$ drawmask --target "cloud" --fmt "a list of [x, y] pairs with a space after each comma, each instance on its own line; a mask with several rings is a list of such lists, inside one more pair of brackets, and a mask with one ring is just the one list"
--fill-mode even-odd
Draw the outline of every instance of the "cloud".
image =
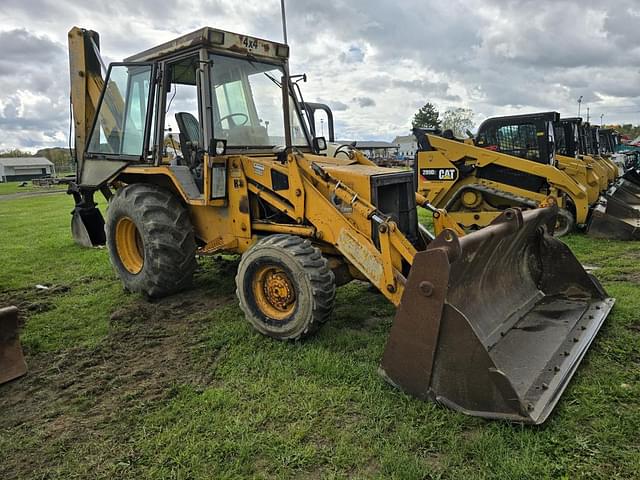
[[339, 101], [335, 101], [327, 100], [321, 98], [317, 100], [319, 101], [317, 102], [328, 105], [331, 109], [331, 110], [335, 112], [346, 111], [349, 107], [348, 105], [344, 103]]
[[374, 99], [369, 97], [357, 97], [352, 100], [356, 102], [357, 102], [359, 106], [363, 108], [366, 107], [372, 107], [376, 105], [376, 103]]
[[[301, 0], [287, 4], [292, 73], [308, 73], [309, 81], [301, 86], [306, 100], [327, 102], [334, 110], [338, 137], [361, 139], [389, 139], [409, 131], [412, 114], [428, 100], [443, 110], [448, 106], [472, 108], [479, 120], [493, 115], [548, 110], [575, 113], [577, 97], [583, 95], [583, 111], [588, 105], [595, 114], [604, 113], [609, 122], [639, 123], [640, 45], [640, 8], [635, 0], [621, 0], [607, 3], [600, 0], [451, 0], [444, 3], [433, 0], [405, 0], [399, 4], [381, 0]], [[75, 24], [101, 32], [101, 49], [107, 61], [116, 61], [202, 26], [205, 17], [211, 26], [263, 38], [282, 39], [278, 1], [240, 3], [229, 0], [156, 0], [93, 2], [70, 0], [55, 3], [48, 0], [4, 0], [0, 15], [0, 122], [3, 132], [0, 148], [66, 145], [69, 88], [66, 37], [69, 26]], [[190, 13], [176, 22], [175, 11]]]

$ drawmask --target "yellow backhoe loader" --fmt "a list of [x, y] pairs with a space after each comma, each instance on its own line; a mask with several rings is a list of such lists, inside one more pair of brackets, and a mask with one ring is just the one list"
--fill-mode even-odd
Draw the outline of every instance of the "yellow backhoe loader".
[[13, 306], [9, 307], [0, 308], [0, 384], [6, 383], [23, 375], [27, 372], [27, 367], [19, 340], [18, 309]]
[[[538, 424], [547, 419], [614, 304], [594, 277], [587, 274], [568, 248], [550, 235], [556, 222], [557, 207], [525, 211], [506, 208], [487, 228], [461, 237], [448, 228], [432, 240], [418, 224], [413, 172], [379, 167], [364, 158], [327, 158], [325, 138], [316, 136], [288, 68], [289, 45], [206, 27], [109, 66], [103, 81], [97, 59], [99, 45], [97, 33], [74, 27], [69, 34], [78, 183], [71, 190], [76, 201], [72, 232], [79, 245], [104, 241], [114, 268], [128, 290], [156, 298], [189, 288], [198, 255], [226, 252], [242, 254], [236, 277], [237, 297], [248, 321], [258, 332], [281, 340], [306, 338], [331, 317], [337, 286], [355, 278], [369, 281], [398, 308], [379, 370], [388, 382], [419, 398], [430, 399], [466, 414]], [[181, 155], [171, 159], [164, 153], [164, 131], [178, 125]], [[93, 196], [99, 190], [109, 199], [104, 221]], [[99, 97], [88, 86], [104, 84]]]
[[613, 161], [606, 157], [600, 154], [598, 142], [598, 129], [587, 122], [582, 121], [582, 118], [573, 118], [564, 120], [577, 124], [579, 133], [579, 158], [591, 163], [595, 162], [606, 170], [609, 185], [613, 183], [620, 175], [620, 171]]

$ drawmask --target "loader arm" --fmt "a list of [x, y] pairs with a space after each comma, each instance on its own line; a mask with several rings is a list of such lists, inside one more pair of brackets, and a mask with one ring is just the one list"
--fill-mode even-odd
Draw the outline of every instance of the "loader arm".
[[556, 157], [558, 168], [571, 177], [576, 179], [580, 185], [586, 188], [588, 205], [592, 205], [597, 202], [600, 194], [600, 178], [591, 166], [575, 158], [558, 154]]
[[[253, 166], [259, 160], [246, 158], [243, 162], [243, 170], [249, 185], [249, 190], [278, 210], [285, 213], [298, 224], [306, 221], [315, 228], [300, 233], [304, 236], [313, 236], [332, 246], [339, 252], [395, 305], [400, 303], [406, 279], [402, 272], [403, 263], [412, 264], [416, 249], [398, 228], [397, 224], [345, 183], [332, 176], [328, 171], [333, 163], [324, 163], [325, 158], [293, 153], [288, 156], [285, 171], [289, 177], [290, 187], [288, 191], [272, 192], [264, 188], [262, 174], [257, 174]], [[379, 249], [375, 244], [371, 235], [372, 221], [378, 231]], [[363, 168], [368, 166], [363, 161]]]

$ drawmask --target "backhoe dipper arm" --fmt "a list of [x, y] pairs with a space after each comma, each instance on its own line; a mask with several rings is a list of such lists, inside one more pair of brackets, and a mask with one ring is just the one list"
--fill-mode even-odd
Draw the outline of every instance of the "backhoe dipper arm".
[[[97, 32], [76, 27], [74, 27], [68, 32], [70, 72], [71, 100], [74, 122], [74, 135], [77, 182], [81, 183], [85, 152], [97, 110], [104, 84], [102, 73], [103, 64], [99, 54], [99, 36]], [[107, 138], [113, 138], [113, 133], [122, 131], [120, 127], [124, 103], [122, 96], [118, 94], [117, 86], [112, 82], [111, 87], [113, 102], [105, 103], [108, 108], [103, 108], [101, 125]]]

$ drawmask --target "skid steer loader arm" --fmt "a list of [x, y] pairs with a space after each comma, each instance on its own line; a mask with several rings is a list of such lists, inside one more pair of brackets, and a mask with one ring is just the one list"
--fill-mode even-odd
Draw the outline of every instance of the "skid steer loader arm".
[[484, 229], [461, 238], [451, 231], [445, 231], [434, 240], [425, 251], [416, 254], [383, 356], [380, 372], [389, 382], [410, 394], [423, 399], [430, 399], [470, 415], [538, 424], [545, 420], [557, 402], [613, 305], [596, 279], [588, 274], [564, 244], [550, 235], [555, 221], [556, 207], [524, 211], [510, 209]]
[[23, 354], [19, 339], [18, 328], [18, 309], [13, 306], [10, 307], [0, 308], [0, 384], [13, 380], [23, 375], [27, 372], [27, 366]]

